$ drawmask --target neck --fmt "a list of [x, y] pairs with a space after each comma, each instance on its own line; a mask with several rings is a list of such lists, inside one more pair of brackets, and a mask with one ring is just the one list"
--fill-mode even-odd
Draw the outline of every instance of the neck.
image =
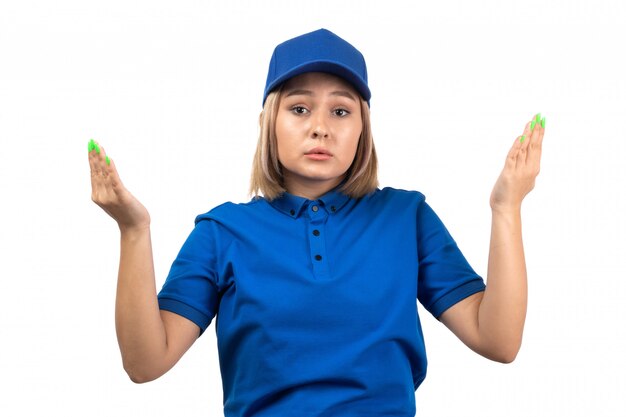
[[289, 178], [285, 178], [285, 189], [291, 194], [311, 200], [315, 200], [322, 196], [333, 189], [340, 184], [342, 179], [336, 179], [325, 181], [321, 181], [302, 179], [295, 181]]

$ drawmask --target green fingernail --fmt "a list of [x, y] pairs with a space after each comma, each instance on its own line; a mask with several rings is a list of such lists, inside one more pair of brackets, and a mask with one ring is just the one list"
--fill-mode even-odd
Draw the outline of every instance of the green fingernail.
[[91, 152], [94, 148], [94, 143], [93, 139], [90, 139], [89, 143], [88, 144], [88, 152]]
[[541, 124], [542, 128], [545, 128], [545, 115], [541, 120]]
[[110, 166], [110, 160], [108, 156], [106, 156], [105, 160], [108, 166], [109, 164]]
[[530, 130], [532, 131], [534, 129], [536, 122], [534, 118], [531, 123]]
[[95, 149], [98, 154], [100, 153], [100, 149], [98, 145], [95, 143], [94, 144]]
[[525, 141], [525, 137], [523, 134], [520, 138], [520, 143], [523, 143], [524, 139]]
[[535, 119], [536, 123], [540, 123], [541, 114], [539, 113], [537, 114]]

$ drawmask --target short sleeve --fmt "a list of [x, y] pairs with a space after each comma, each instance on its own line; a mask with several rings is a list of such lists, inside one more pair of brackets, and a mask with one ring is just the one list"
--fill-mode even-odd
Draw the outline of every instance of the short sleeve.
[[484, 281], [471, 267], [441, 220], [426, 202], [422, 201], [417, 210], [417, 236], [419, 269], [418, 270], [418, 299], [423, 306], [437, 318], [445, 311], [456, 303], [473, 294], [485, 290]]
[[185, 242], [173, 263], [164, 285], [158, 295], [159, 308], [181, 315], [198, 325], [203, 333], [216, 315], [219, 301], [218, 275], [216, 265], [216, 261], [218, 250], [216, 246], [216, 224], [210, 220], [199, 220]]

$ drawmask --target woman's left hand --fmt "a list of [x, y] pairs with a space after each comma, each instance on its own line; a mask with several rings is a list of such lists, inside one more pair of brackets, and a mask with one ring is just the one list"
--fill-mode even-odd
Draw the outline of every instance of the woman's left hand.
[[517, 137], [507, 156], [505, 165], [493, 188], [490, 199], [491, 210], [503, 211], [520, 210], [522, 200], [534, 187], [536, 178], [539, 173], [543, 139], [545, 128], [545, 117], [541, 119], [538, 113], [526, 126], [522, 135]]

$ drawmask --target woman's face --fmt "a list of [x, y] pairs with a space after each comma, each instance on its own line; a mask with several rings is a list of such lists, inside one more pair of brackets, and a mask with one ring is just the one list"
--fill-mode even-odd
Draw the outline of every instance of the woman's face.
[[279, 162], [282, 166], [285, 188], [290, 193], [312, 199], [317, 198], [338, 185], [343, 179], [355, 156], [362, 128], [360, 96], [352, 86], [339, 77], [324, 73], [306, 73], [288, 80], [283, 88], [275, 124]]

